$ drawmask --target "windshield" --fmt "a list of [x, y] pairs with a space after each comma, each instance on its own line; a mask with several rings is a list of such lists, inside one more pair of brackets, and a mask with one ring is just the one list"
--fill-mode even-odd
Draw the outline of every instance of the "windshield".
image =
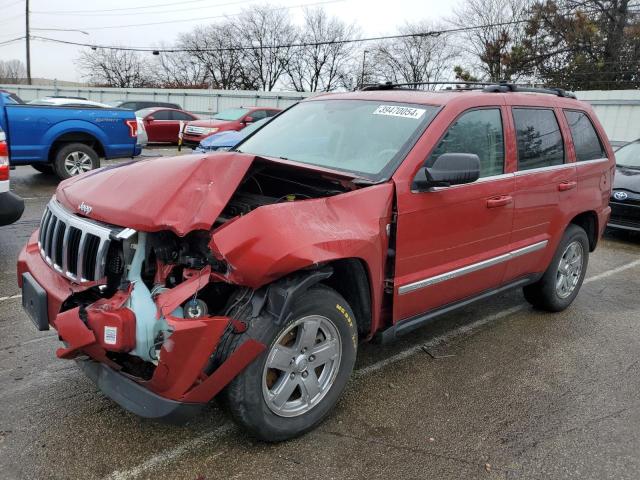
[[623, 146], [615, 152], [615, 156], [617, 165], [620, 166], [632, 168], [636, 168], [640, 169], [640, 141], [636, 141]]
[[233, 121], [238, 120], [245, 115], [248, 111], [248, 109], [238, 108], [240, 109], [234, 109], [226, 110], [222, 112], [218, 113], [213, 116], [213, 119], [228, 121]]
[[353, 173], [376, 180], [392, 172], [417, 137], [436, 114], [438, 107], [422, 105], [418, 106], [377, 101], [349, 100], [305, 101], [286, 111], [241, 144], [238, 150], [243, 152], [285, 159]]

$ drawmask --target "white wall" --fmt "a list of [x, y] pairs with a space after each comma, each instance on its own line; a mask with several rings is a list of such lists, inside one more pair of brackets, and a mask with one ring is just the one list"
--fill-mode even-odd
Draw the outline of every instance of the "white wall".
[[611, 142], [616, 145], [640, 138], [640, 90], [614, 90], [610, 91], [583, 91], [575, 92], [578, 98], [587, 102], [592, 105], [600, 121], [603, 125]]

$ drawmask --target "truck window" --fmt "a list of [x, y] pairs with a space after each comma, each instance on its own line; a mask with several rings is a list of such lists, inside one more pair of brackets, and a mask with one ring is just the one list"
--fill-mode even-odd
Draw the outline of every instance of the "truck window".
[[552, 109], [513, 108], [513, 114], [516, 130], [518, 153], [518, 170], [526, 170], [564, 164], [564, 145], [558, 122]]
[[590, 120], [585, 113], [576, 111], [565, 110], [564, 114], [569, 125], [574, 145], [577, 161], [585, 161], [606, 158], [606, 153]]
[[427, 161], [427, 166], [432, 165], [439, 156], [445, 153], [470, 153], [478, 155], [480, 159], [480, 177], [487, 177], [504, 173], [504, 142], [502, 120], [499, 108], [473, 110], [463, 114], [451, 125], [438, 145], [433, 151]]

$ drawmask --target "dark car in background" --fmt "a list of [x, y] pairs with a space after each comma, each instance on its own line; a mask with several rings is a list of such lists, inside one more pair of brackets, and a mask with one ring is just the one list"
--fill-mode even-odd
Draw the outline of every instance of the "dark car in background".
[[262, 119], [273, 117], [282, 110], [268, 107], [244, 107], [225, 110], [215, 115], [209, 120], [200, 120], [191, 122], [185, 127], [183, 139], [183, 144], [195, 147], [205, 138], [213, 134], [223, 131], [238, 131], [243, 129], [249, 124]]
[[141, 119], [147, 134], [149, 143], [178, 143], [178, 139], [181, 121], [185, 123], [190, 121], [197, 120], [197, 116], [179, 109], [154, 107], [156, 108], [148, 108], [136, 111], [136, 116]]
[[247, 137], [270, 121], [274, 117], [268, 117], [253, 123], [240, 131], [225, 131], [211, 135], [203, 139], [198, 146], [193, 149], [194, 153], [207, 153], [217, 151], [226, 151], [230, 150]]
[[173, 109], [182, 110], [182, 108], [179, 104], [167, 102], [163, 102], [140, 100], [122, 100], [110, 103], [115, 107], [137, 111], [142, 109], [160, 107], [165, 108], [169, 108]]
[[640, 231], [640, 138], [623, 146], [615, 152], [616, 160], [616, 172], [610, 204], [612, 212], [608, 226], [612, 228], [634, 231]]

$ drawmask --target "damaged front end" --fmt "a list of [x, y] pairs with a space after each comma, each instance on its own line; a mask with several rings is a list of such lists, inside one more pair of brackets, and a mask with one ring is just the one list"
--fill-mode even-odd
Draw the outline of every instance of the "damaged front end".
[[[361, 189], [347, 178], [300, 171], [285, 165], [256, 160], [253, 156], [233, 154], [162, 159], [99, 171], [63, 182], [46, 209], [39, 231], [35, 232], [19, 256], [18, 273], [25, 308], [40, 329], [55, 328], [65, 345], [56, 351], [59, 358], [75, 359], [104, 392], [123, 407], [145, 418], [177, 417], [209, 401], [267, 347], [248, 336], [227, 356], [216, 355], [219, 345], [247, 330], [247, 324], [236, 313], [249, 309], [254, 320], [264, 308], [276, 321], [286, 313], [287, 292], [332, 275], [327, 263], [336, 258], [360, 258], [369, 269], [372, 308], [377, 313], [382, 301], [382, 288], [388, 241], [385, 228], [391, 216], [392, 190], [390, 183]], [[159, 172], [166, 176], [162, 195], [155, 193]], [[373, 328], [379, 320], [375, 314], [369, 325]], [[132, 192], [120, 198], [113, 191]], [[279, 289], [269, 287], [285, 278]], [[100, 199], [89, 205], [88, 196]]]

